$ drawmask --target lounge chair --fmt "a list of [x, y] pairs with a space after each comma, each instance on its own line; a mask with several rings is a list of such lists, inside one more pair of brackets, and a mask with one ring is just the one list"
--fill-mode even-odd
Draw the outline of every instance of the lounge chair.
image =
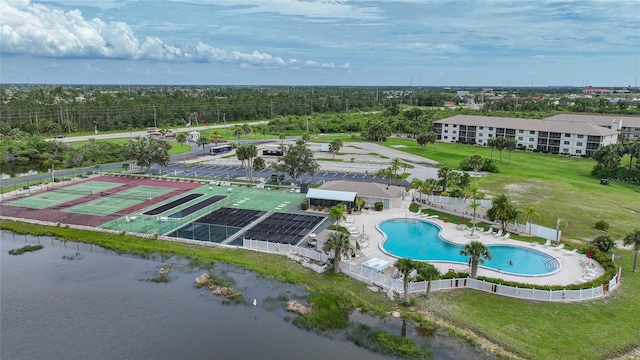
[[511, 233], [508, 232], [502, 236], [503, 240], [504, 238], [505, 240], [510, 238]]
[[565, 244], [561, 243], [561, 244], [553, 248], [556, 250], [559, 250], [563, 249]]
[[482, 229], [484, 230], [483, 233], [486, 234], [492, 233], [493, 229], [490, 227], [489, 226], [486, 230]]
[[439, 217], [439, 215], [429, 215], [431, 216], [427, 216], [427, 218], [431, 219], [435, 219]]
[[551, 240], [547, 240], [543, 246], [549, 246], [551, 242]]
[[347, 224], [353, 224], [355, 223], [355, 219], [351, 218], [347, 218], [344, 222]]
[[574, 249], [569, 251], [569, 250], [564, 251], [568, 254], [566, 255], [572, 255], [578, 252], [576, 251], [579, 249], [575, 248]]
[[501, 229], [499, 229], [496, 234], [493, 235], [496, 237], [501, 237], [503, 233], [503, 230]]

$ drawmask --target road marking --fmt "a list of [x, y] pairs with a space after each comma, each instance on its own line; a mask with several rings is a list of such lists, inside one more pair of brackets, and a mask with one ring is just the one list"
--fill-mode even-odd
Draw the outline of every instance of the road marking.
[[343, 178], [347, 176], [349, 174], [345, 173], [343, 176]]
[[331, 177], [334, 177], [338, 175], [338, 173], [333, 173], [335, 174]]
[[354, 178], [359, 174], [355, 174], [351, 177]]

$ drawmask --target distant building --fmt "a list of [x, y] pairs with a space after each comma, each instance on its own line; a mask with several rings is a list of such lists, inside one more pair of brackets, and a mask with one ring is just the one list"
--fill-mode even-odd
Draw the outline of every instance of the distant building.
[[531, 151], [538, 151], [577, 156], [584, 156], [591, 157], [594, 151], [603, 146], [616, 143], [619, 133], [618, 131], [585, 121], [572, 121], [549, 118], [544, 120], [461, 115], [456, 116], [434, 122], [434, 129], [437, 135], [437, 140], [444, 142], [456, 143], [466, 143], [486, 146], [489, 139], [501, 136], [515, 139], [518, 147]]
[[611, 88], [594, 88], [590, 86], [588, 86], [581, 91], [585, 94], [610, 94], [614, 92], [615, 91]]
[[384, 208], [397, 208], [401, 207], [404, 194], [404, 188], [399, 186], [389, 185], [371, 182], [361, 182], [340, 180], [338, 181], [332, 181], [322, 184], [318, 189], [343, 192], [356, 193], [358, 198], [363, 199], [367, 205], [372, 205], [376, 202], [382, 202]]

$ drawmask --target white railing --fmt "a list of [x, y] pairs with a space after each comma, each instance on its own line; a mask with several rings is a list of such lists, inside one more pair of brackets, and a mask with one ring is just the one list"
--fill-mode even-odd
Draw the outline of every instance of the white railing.
[[[507, 286], [469, 278], [457, 278], [453, 279], [431, 280], [430, 291], [436, 291], [463, 288], [473, 289], [508, 297], [531, 300], [561, 302], [574, 301], [581, 301], [603, 297], [607, 292], [604, 285], [592, 288], [576, 290], [544, 290]], [[399, 294], [404, 292], [402, 279], [396, 279], [362, 265], [349, 262], [340, 261], [340, 270], [345, 274], [357, 280], [382, 288], [385, 292], [392, 291]], [[244, 247], [250, 249], [269, 252], [299, 255], [314, 260], [325, 262], [329, 259], [328, 255], [314, 250], [287, 244], [281, 244], [262, 241], [244, 239]], [[408, 290], [410, 294], [425, 294], [429, 285], [428, 281], [410, 282]], [[608, 291], [612, 291], [619, 285], [621, 276], [621, 268], [617, 274], [608, 283]]]

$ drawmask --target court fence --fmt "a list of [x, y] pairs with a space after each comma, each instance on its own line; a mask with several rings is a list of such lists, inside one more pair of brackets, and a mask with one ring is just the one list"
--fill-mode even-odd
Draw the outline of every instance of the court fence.
[[[617, 288], [621, 280], [621, 268], [619, 268], [616, 275], [610, 279], [607, 283], [591, 288], [572, 290], [567, 289], [557, 290], [545, 290], [508, 286], [470, 278], [458, 278], [416, 282], [409, 282], [408, 293], [413, 294], [424, 294], [435, 291], [467, 288], [503, 296], [528, 300], [557, 302], [584, 301], [603, 297], [609, 292]], [[340, 261], [340, 271], [355, 279], [379, 288], [389, 294], [400, 295], [404, 293], [402, 278], [396, 278], [360, 264], [344, 261]], [[314, 250], [291, 245], [272, 243], [256, 240], [244, 240], [244, 247], [255, 250], [276, 253], [283, 253], [293, 258], [291, 255], [301, 256], [318, 261], [326, 262], [330, 259], [328, 255]]]

